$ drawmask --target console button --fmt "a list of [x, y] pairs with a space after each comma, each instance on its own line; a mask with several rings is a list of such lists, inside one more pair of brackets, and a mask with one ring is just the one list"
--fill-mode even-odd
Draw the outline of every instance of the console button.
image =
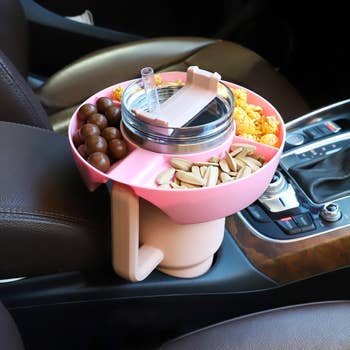
[[287, 134], [286, 141], [289, 144], [293, 146], [297, 146], [302, 145], [305, 141], [305, 136], [299, 133], [290, 133], [292, 134]]
[[329, 127], [328, 128], [326, 124], [322, 124], [318, 126], [319, 130], [322, 132], [323, 132], [324, 135], [328, 135], [333, 133], [333, 132]]
[[296, 224], [301, 230], [301, 232], [305, 232], [310, 231], [315, 229], [315, 226], [310, 215], [306, 213], [307, 214], [301, 214], [293, 217], [293, 219]]
[[320, 215], [322, 219], [329, 222], [333, 222], [338, 221], [341, 217], [342, 215], [340, 207], [337, 203], [332, 203], [332, 202], [324, 205], [323, 209], [321, 210]]
[[316, 139], [320, 138], [324, 136], [324, 133], [320, 130], [319, 130], [317, 126], [316, 126], [308, 128], [304, 132], [312, 139]]
[[261, 207], [257, 205], [252, 205], [246, 208], [249, 214], [257, 221], [262, 223], [266, 223], [271, 221], [270, 217], [269, 217]]
[[282, 230], [288, 234], [296, 234], [302, 232], [301, 230], [302, 229], [298, 227], [295, 222], [294, 222], [292, 217], [285, 217], [287, 218], [283, 218], [275, 222], [282, 228]]

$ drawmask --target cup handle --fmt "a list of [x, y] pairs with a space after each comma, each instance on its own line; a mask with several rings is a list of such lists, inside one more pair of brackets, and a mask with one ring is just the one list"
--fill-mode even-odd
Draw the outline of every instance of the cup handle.
[[146, 245], [139, 246], [139, 198], [133, 193], [132, 189], [113, 181], [111, 194], [112, 226], [112, 257], [114, 270], [120, 276], [133, 282], [144, 280], [156, 267], [164, 258], [163, 252], [159, 249]]

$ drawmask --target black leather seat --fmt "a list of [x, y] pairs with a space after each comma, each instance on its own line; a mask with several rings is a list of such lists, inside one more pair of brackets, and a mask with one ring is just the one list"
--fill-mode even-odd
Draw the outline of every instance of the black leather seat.
[[172, 341], [162, 346], [160, 350], [250, 350], [254, 349], [265, 350], [350, 350], [350, 302], [325, 302], [286, 307], [257, 313], [237, 318], [194, 332]]
[[[67, 66], [49, 78], [46, 82], [36, 93], [49, 115], [50, 123], [54, 130], [65, 134], [70, 116], [78, 105], [95, 92], [113, 84], [138, 77], [141, 68], [145, 66], [152, 66], [157, 71], [185, 70], [189, 65], [197, 65], [206, 70], [219, 72], [225, 80], [240, 84], [257, 92], [267, 99], [278, 108], [283, 117], [287, 121], [308, 111], [307, 105], [297, 92], [282, 75], [275, 71], [273, 67], [261, 57], [250, 50], [231, 42], [214, 39], [191, 37], [175, 37], [144, 40], [110, 47], [92, 53]], [[18, 0], [0, 0], [0, 48], [16, 66], [23, 76], [27, 75], [27, 37], [24, 15]], [[23, 117], [12, 113], [6, 113], [9, 107], [5, 102], [0, 120], [17, 121], [23, 122]], [[5, 74], [6, 66], [0, 66], [1, 74]], [[14, 41], [14, 33], [17, 33]]]
[[72, 271], [80, 271], [99, 268], [110, 264], [110, 202], [108, 190], [104, 185], [93, 193], [89, 192], [84, 185], [72, 157], [67, 138], [54, 132], [28, 126], [5, 122], [0, 122], [0, 162], [1, 166], [0, 177], [0, 279], [24, 276], [29, 276]]
[[[237, 318], [211, 326], [174, 340], [162, 346], [160, 350], [250, 350], [254, 349], [267, 350], [348, 350], [350, 346], [350, 302], [326, 302], [320, 303], [307, 304], [270, 310]], [[24, 350], [23, 343], [13, 320], [7, 311], [0, 303], [0, 338], [2, 350]]]

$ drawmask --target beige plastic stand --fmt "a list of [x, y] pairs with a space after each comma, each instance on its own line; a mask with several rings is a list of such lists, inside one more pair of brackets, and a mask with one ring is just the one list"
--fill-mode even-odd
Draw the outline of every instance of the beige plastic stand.
[[163, 259], [163, 255], [162, 250], [144, 245], [139, 248], [139, 199], [131, 191], [125, 187], [121, 187], [114, 182], [112, 188], [112, 229], [113, 235], [112, 239], [113, 259], [113, 265], [117, 274], [133, 282], [145, 279]]
[[204, 223], [181, 225], [174, 222], [158, 208], [146, 201], [137, 197], [130, 188], [114, 182], [112, 186], [112, 244], [113, 266], [117, 274], [124, 278], [134, 282], [143, 280], [156, 268], [163, 272], [173, 276], [187, 278], [196, 277], [205, 273], [211, 266], [214, 254], [223, 241], [225, 218]]

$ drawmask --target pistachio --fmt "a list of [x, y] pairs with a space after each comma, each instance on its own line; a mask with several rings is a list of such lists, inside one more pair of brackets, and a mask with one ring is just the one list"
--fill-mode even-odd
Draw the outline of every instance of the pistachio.
[[219, 165], [222, 171], [228, 173], [230, 172], [230, 169], [226, 160], [220, 160], [219, 163]]
[[191, 169], [192, 165], [192, 163], [185, 159], [179, 158], [172, 158], [170, 159], [170, 163], [175, 169], [179, 170], [188, 171]]
[[263, 165], [265, 162], [265, 157], [259, 154], [252, 154], [249, 156], [257, 160]]
[[195, 165], [194, 164], [191, 168], [192, 173], [198, 176], [198, 177], [202, 177], [199, 166]]
[[235, 143], [231, 145], [230, 150], [233, 151], [237, 148], [240, 147], [244, 149], [248, 149], [251, 153], [255, 151], [256, 150], [256, 146], [246, 143]]
[[204, 180], [200, 177], [190, 172], [186, 172], [181, 170], [177, 170], [179, 171], [176, 171], [176, 178], [182, 181], [190, 184], [203, 186], [204, 184]]
[[219, 171], [218, 167], [212, 166], [211, 165], [208, 169], [208, 179], [206, 183], [206, 186], [209, 187], [215, 186], [218, 180], [219, 172]]
[[265, 161], [264, 156], [252, 153], [257, 149], [254, 145], [243, 143], [234, 143], [231, 147], [229, 152], [225, 152], [225, 158], [223, 159], [214, 156], [210, 158], [208, 162], [203, 161], [195, 162], [191, 162], [185, 159], [179, 158], [171, 158], [170, 163], [173, 167], [164, 170], [157, 176], [156, 181], [159, 188], [166, 189], [191, 189], [204, 187], [210, 187], [243, 178], [260, 169]]
[[203, 179], [204, 178], [207, 170], [207, 166], [201, 166], [200, 168], [200, 172]]
[[225, 159], [229, 167], [232, 171], [237, 171], [237, 163], [235, 159], [227, 152], [225, 152]]
[[253, 172], [259, 170], [260, 168], [253, 160], [253, 158], [248, 157], [245, 157], [241, 158], [242, 161], [243, 162], [248, 166], [250, 167]]
[[177, 185], [181, 185], [181, 181], [179, 179], [175, 177], [173, 183], [174, 181]]
[[247, 176], [251, 174], [251, 172], [252, 172], [250, 167], [246, 166], [245, 166], [241, 168], [238, 173], [236, 177], [236, 179], [239, 179]]
[[230, 155], [233, 157], [234, 157], [242, 151], [244, 149], [241, 147], [239, 147], [232, 149], [232, 146], [231, 149]]
[[222, 182], [223, 183], [234, 180], [231, 176], [224, 172], [223, 171], [220, 175], [220, 179]]
[[252, 162], [259, 167], [262, 167], [263, 164], [257, 159], [255, 158], [251, 155], [247, 157], [245, 158], [247, 158]]
[[218, 163], [212, 162], [194, 162], [194, 165], [201, 166], [218, 166]]
[[211, 167], [207, 167], [207, 169], [203, 178], [204, 184], [204, 186], [207, 186], [209, 175], [209, 171]]
[[237, 166], [237, 169], [239, 169], [245, 166], [246, 165], [242, 160], [238, 158], [234, 158], [235, 161]]
[[243, 149], [241, 152], [236, 155], [236, 159], [238, 158], [240, 159], [248, 155], [250, 152], [248, 149]]
[[220, 159], [221, 158], [217, 157], [213, 156], [215, 157], [211, 157], [209, 160], [210, 163], [219, 163]]
[[168, 168], [160, 173], [156, 178], [156, 182], [158, 185], [169, 184], [175, 173], [175, 169], [173, 168]]

